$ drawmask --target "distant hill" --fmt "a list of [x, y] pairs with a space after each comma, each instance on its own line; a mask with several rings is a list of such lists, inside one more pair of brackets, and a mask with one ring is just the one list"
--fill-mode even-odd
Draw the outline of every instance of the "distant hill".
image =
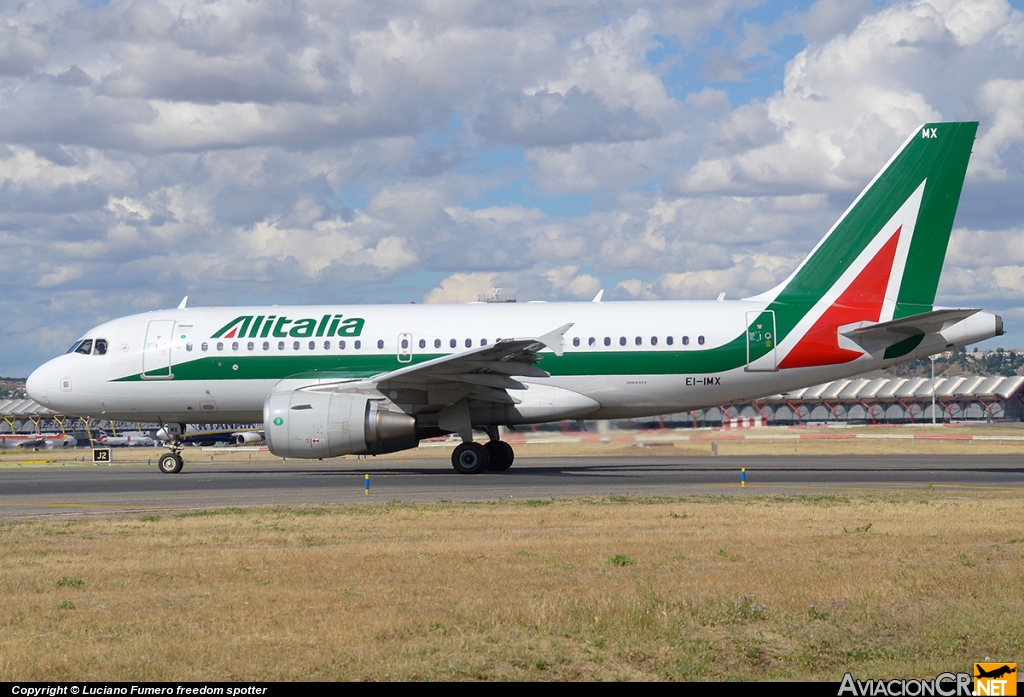
[[[1007, 376], [1024, 375], [1024, 351], [999, 348], [993, 351], [980, 351], [968, 353], [964, 347], [935, 357], [935, 377], [952, 377], [962, 375], [997, 376]], [[931, 377], [931, 359], [924, 359], [898, 365], [892, 368], [867, 374], [871, 377]]]

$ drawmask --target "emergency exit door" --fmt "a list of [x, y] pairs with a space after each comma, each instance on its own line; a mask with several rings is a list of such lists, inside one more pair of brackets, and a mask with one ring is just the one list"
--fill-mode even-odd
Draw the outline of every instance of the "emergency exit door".
[[143, 353], [143, 366], [142, 377], [146, 379], [169, 379], [173, 377], [171, 368], [170, 357], [171, 342], [173, 338], [174, 320], [153, 320], [148, 323]]

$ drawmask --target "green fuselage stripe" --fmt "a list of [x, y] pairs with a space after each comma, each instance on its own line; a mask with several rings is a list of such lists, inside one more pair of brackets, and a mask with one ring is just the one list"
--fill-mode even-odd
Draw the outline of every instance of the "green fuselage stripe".
[[[366, 378], [403, 367], [442, 357], [448, 354], [426, 353], [412, 356], [411, 361], [400, 362], [395, 354], [343, 355], [262, 355], [258, 356], [231, 354], [206, 357], [175, 364], [173, 368], [173, 380], [178, 381], [230, 380], [273, 380], [296, 377], [338, 379], [355, 379]], [[746, 345], [742, 335], [724, 346], [706, 349], [658, 350], [567, 351], [561, 356], [542, 354], [539, 367], [555, 376], [642, 374], [655, 375], [717, 373], [740, 367], [746, 363]], [[118, 382], [140, 381], [146, 379], [140, 374], [119, 378]]]

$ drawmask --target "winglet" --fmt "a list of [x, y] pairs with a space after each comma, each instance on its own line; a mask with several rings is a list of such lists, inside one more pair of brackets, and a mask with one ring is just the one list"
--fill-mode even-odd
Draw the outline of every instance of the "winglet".
[[592, 302], [595, 303], [599, 304], [602, 302], [603, 292], [604, 292], [603, 287], [593, 299]]
[[178, 309], [186, 309], [187, 302], [188, 298], [187, 294], [179, 304], [177, 308]]
[[557, 329], [538, 337], [536, 341], [543, 344], [549, 348], [558, 356], [562, 356], [564, 349], [564, 341], [563, 336], [574, 323], [568, 323]]

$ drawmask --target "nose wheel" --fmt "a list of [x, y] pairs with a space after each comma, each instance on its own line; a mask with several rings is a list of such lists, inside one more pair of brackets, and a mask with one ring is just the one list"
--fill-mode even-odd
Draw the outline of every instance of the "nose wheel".
[[158, 461], [158, 468], [162, 473], [169, 474], [174, 474], [180, 472], [183, 466], [183, 458], [176, 452], [169, 452], [162, 455]]

